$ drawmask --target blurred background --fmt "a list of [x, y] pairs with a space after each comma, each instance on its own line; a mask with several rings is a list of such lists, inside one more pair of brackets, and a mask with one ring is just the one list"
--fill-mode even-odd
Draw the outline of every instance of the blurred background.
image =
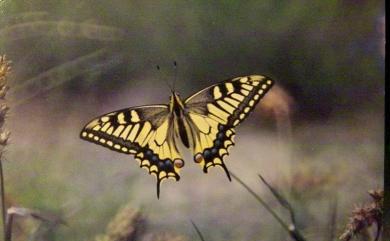
[[[225, 161], [229, 169], [247, 183], [288, 221], [288, 215], [257, 177], [260, 173], [289, 200], [296, 211], [298, 226], [309, 240], [331, 240], [342, 234], [354, 205], [369, 201], [367, 190], [383, 188], [384, 80], [384, 1], [349, 0], [331, 1], [270, 1], [183, 1], [77, 0], [46, 1], [0, 0], [0, 54], [5, 54], [12, 63], [7, 100], [10, 109], [6, 123], [12, 137], [3, 155], [7, 205], [27, 207], [61, 217], [67, 224], [45, 228], [44, 240], [101, 240], [109, 222], [124, 206], [140, 211], [147, 221], [150, 232], [176, 234], [179, 240], [197, 240], [190, 218], [198, 225], [207, 240], [288, 240], [287, 235], [276, 221], [235, 181], [229, 182], [221, 169], [215, 168], [205, 175], [189, 154], [185, 153], [186, 166], [182, 169], [180, 182], [163, 182], [160, 200], [156, 198], [155, 179], [138, 166], [132, 157], [117, 153], [79, 139], [79, 132], [90, 119], [105, 113], [130, 106], [168, 102], [170, 91], [165, 81], [172, 83], [175, 75], [173, 62], [177, 61], [177, 89], [183, 97], [226, 78], [253, 74], [264, 74], [274, 79], [277, 84], [243, 125], [238, 127], [235, 146]], [[36, 221], [16, 220], [15, 240], [24, 240], [43, 228]]]

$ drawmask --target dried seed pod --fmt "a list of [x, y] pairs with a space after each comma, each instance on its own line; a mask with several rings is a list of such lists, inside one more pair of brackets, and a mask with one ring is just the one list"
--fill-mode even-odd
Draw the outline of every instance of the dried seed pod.
[[[348, 241], [358, 234], [363, 233], [374, 224], [376, 224], [378, 228], [382, 226], [383, 206], [383, 197], [384, 195], [383, 190], [378, 190], [376, 191], [369, 191], [370, 196], [373, 198], [373, 202], [363, 206], [357, 207], [352, 211], [352, 216], [348, 219], [350, 220], [343, 234], [338, 238], [344, 241]], [[377, 237], [379, 237], [381, 230], [377, 229]]]
[[4, 99], [6, 95], [8, 90], [9, 90], [9, 86], [5, 85], [1, 86], [3, 87], [0, 87], [0, 99]]
[[7, 145], [9, 139], [10, 133], [10, 132], [5, 130], [5, 131], [0, 132], [0, 145], [4, 146]]

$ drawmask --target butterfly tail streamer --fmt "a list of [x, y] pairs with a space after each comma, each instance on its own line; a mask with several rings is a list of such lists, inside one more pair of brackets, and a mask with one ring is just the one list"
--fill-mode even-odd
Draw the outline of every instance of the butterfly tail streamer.
[[157, 181], [157, 185], [156, 183], [157, 187], [157, 196], [158, 200], [160, 196], [160, 185], [161, 187], [160, 183], [161, 185], [161, 181], [159, 178]]
[[225, 164], [223, 164], [222, 167], [224, 170], [230, 182], [232, 181], [229, 170], [227, 168]]
[[224, 162], [223, 157], [229, 155], [229, 147], [234, 146], [235, 128], [252, 112], [256, 105], [272, 86], [274, 82], [270, 78], [260, 75], [251, 75], [226, 80], [206, 88], [196, 93], [182, 101], [174, 91], [169, 104], [149, 105], [130, 107], [104, 114], [91, 120], [84, 128], [80, 134], [81, 138], [123, 154], [134, 155], [141, 167], [146, 169], [157, 177], [157, 196], [159, 200], [161, 181], [172, 177], [177, 181], [181, 178], [178, 174], [180, 169], [184, 166], [184, 161], [176, 145], [176, 140], [180, 138], [185, 147], [192, 149], [194, 161], [202, 166], [204, 174], [208, 172], [208, 168], [218, 166], [222, 167], [230, 181], [235, 177], [229, 171]]

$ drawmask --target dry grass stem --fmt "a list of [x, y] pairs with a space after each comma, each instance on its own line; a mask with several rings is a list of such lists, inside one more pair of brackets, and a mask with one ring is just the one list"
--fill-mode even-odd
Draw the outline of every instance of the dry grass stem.
[[146, 219], [139, 211], [134, 209], [129, 205], [120, 210], [108, 225], [106, 229], [106, 233], [104, 235], [100, 235], [95, 238], [96, 241], [134, 241], [139, 240], [139, 237], [143, 235], [145, 231], [146, 223]]
[[184, 241], [187, 239], [182, 236], [166, 232], [158, 233], [150, 232], [148, 229], [148, 225], [147, 218], [139, 211], [135, 209], [129, 204], [120, 210], [115, 216], [109, 223], [104, 234], [99, 235], [95, 237], [94, 241]]
[[371, 227], [375, 224], [377, 226], [377, 230], [376, 234], [375, 241], [379, 240], [380, 234], [382, 230], [383, 203], [384, 195], [384, 190], [372, 190], [368, 192], [373, 200], [371, 203], [363, 205], [364, 206], [357, 207], [352, 211], [352, 215], [348, 224], [343, 234], [338, 238], [344, 241], [348, 241], [359, 234], [365, 234], [368, 230]]
[[204, 237], [202, 233], [195, 223], [191, 220], [191, 223], [195, 230], [197, 234], [201, 241], [205, 241]]
[[255, 197], [255, 198], [278, 222], [289, 234], [291, 238], [297, 241], [306, 241], [306, 240], [297, 228], [295, 222], [294, 216], [295, 216], [294, 212], [291, 206], [287, 200], [274, 188], [269, 184], [266, 182], [264, 178], [260, 175], [259, 176], [260, 178], [266, 186], [270, 189], [272, 193], [281, 205], [285, 208], [289, 210], [291, 218], [292, 218], [292, 222], [293, 223], [289, 224], [282, 219], [264, 200], [257, 194], [246, 184], [239, 178], [234, 174], [230, 172], [231, 176], [248, 191], [251, 195]]
[[31, 218], [40, 222], [38, 229], [33, 232], [30, 240], [42, 240], [46, 233], [54, 229], [59, 225], [66, 225], [65, 221], [59, 216], [55, 214], [30, 209], [21, 207], [10, 207], [7, 211], [6, 224], [5, 241], [10, 241], [12, 236], [12, 230], [14, 222], [15, 217]]
[[0, 102], [1, 100], [0, 107], [0, 183], [0, 188], [2, 215], [3, 228], [4, 240], [6, 240], [6, 216], [5, 197], [4, 178], [2, 158], [3, 158], [3, 152], [8, 142], [10, 134], [8, 130], [4, 128], [5, 119], [9, 108], [5, 101], [5, 97], [7, 93], [9, 88], [8, 83], [8, 75], [11, 69], [10, 63], [3, 54], [0, 58]]

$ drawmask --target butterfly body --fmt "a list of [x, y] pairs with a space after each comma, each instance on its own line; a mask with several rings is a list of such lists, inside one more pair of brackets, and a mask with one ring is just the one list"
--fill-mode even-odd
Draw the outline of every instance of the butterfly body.
[[105, 114], [90, 121], [81, 132], [81, 138], [122, 153], [134, 155], [139, 164], [157, 177], [157, 195], [159, 196], [161, 182], [167, 178], [180, 179], [179, 171], [184, 165], [184, 161], [181, 156], [176, 144], [180, 140], [186, 147], [191, 149], [195, 162], [200, 164], [205, 174], [211, 166], [219, 166], [223, 168], [230, 180], [230, 175], [222, 158], [228, 154], [228, 148], [234, 145], [235, 127], [243, 121], [272, 86], [274, 82], [267, 77], [259, 75], [252, 75], [227, 80], [208, 87], [183, 100], [173, 91], [168, 105], [155, 105], [132, 107]]
[[189, 144], [190, 136], [190, 131], [186, 112], [187, 114], [186, 108], [183, 102], [180, 97], [176, 92], [172, 92], [172, 94], [170, 98], [170, 105], [169, 103], [171, 115], [173, 116], [173, 121], [176, 126], [175, 131], [176, 129], [176, 136], [180, 136], [180, 138], [183, 144], [188, 148], [190, 147], [190, 142]]

